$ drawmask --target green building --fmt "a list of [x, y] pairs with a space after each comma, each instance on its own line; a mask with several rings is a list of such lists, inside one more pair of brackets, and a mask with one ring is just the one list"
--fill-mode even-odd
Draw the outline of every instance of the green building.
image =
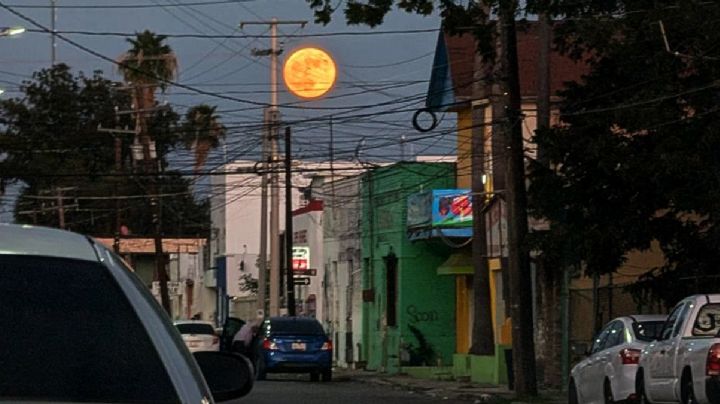
[[409, 241], [407, 229], [407, 201], [409, 195], [432, 189], [455, 188], [455, 164], [403, 162], [364, 173], [361, 183], [362, 211], [361, 227], [363, 268], [363, 341], [361, 350], [367, 369], [395, 373], [402, 367], [452, 365], [452, 357], [455, 352], [455, 284], [452, 277], [437, 275], [437, 268], [450, 256], [449, 248], [439, 241]]

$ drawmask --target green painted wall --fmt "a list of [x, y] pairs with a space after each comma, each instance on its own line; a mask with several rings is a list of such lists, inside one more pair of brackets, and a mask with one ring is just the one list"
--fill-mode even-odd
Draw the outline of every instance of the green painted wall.
[[[363, 264], [363, 290], [371, 291], [372, 301], [364, 303], [363, 312], [366, 323], [362, 350], [368, 369], [385, 371], [392, 373], [399, 371], [402, 361], [407, 364], [408, 343], [418, 349], [419, 343], [410, 326], [416, 327], [445, 366], [452, 364], [452, 356], [455, 351], [455, 290], [454, 277], [436, 275], [437, 267], [446, 260], [450, 252], [448, 248], [436, 242], [410, 242], [407, 237], [406, 226], [406, 201], [409, 194], [430, 189], [455, 188], [454, 164], [442, 163], [399, 163], [394, 165], [377, 169], [363, 175], [361, 192], [363, 200], [363, 208], [361, 224]], [[397, 326], [387, 326], [387, 265], [384, 258], [393, 253], [397, 259]], [[418, 360], [422, 355], [413, 355], [412, 359]]]

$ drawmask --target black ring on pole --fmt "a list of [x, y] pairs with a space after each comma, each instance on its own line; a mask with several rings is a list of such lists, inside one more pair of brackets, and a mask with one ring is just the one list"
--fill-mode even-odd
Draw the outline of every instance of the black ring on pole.
[[[431, 109], [427, 108], [423, 108], [416, 111], [413, 116], [412, 120], [412, 124], [414, 128], [418, 131], [423, 133], [428, 132], [436, 128], [438, 124], [437, 116], [435, 114]], [[418, 119], [423, 112], [429, 114], [432, 118], [432, 124], [428, 127], [423, 127], [418, 123]]]

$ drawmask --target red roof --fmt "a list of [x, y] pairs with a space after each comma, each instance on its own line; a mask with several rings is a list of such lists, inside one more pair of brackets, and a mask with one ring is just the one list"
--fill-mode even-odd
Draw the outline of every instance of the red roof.
[[[456, 98], [469, 98], [472, 93], [472, 88], [474, 65], [471, 55], [475, 54], [476, 49], [474, 39], [471, 34], [464, 34], [460, 36], [451, 36], [445, 33], [444, 37], [446, 42], [452, 80], [454, 85]], [[538, 74], [538, 36], [536, 23], [528, 23], [525, 30], [518, 29], [517, 36], [518, 57], [521, 95], [525, 97], [531, 97], [536, 95]], [[553, 95], [565, 87], [564, 83], [571, 81], [579, 81], [583, 75], [589, 71], [589, 67], [581, 61], [576, 62], [552, 49], [550, 60], [551, 81], [550, 79], [551, 94]]]

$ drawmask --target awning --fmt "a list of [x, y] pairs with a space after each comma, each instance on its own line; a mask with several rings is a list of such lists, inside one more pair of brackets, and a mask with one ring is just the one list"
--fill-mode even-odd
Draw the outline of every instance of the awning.
[[455, 252], [441, 265], [437, 268], [437, 275], [472, 275], [474, 272], [472, 261], [472, 257], [470, 252]]

